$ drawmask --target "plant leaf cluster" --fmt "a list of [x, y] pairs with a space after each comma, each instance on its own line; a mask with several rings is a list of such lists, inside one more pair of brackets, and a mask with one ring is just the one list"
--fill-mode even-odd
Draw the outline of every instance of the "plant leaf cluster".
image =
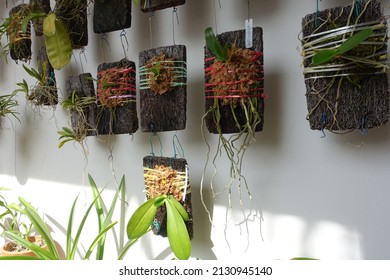
[[205, 36], [206, 44], [207, 46], [216, 58], [217, 59], [222, 62], [228, 62], [229, 60], [229, 46], [226, 42], [222, 48], [222, 46], [215, 35], [211, 27], [209, 27], [205, 29]]
[[189, 258], [191, 253], [191, 241], [186, 227], [185, 222], [190, 220], [188, 214], [180, 202], [170, 195], [161, 195], [148, 200], [144, 203], [134, 212], [129, 221], [127, 227], [127, 235], [130, 240], [139, 238], [149, 231], [151, 225], [156, 215], [158, 208], [164, 204], [167, 212], [167, 234], [170, 246], [174, 254], [178, 259], [185, 260]]

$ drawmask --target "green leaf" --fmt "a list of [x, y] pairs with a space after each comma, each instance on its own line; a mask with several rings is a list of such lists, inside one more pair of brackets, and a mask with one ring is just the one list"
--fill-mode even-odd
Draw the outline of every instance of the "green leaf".
[[339, 55], [340, 55], [354, 48], [359, 44], [364, 41], [373, 34], [373, 30], [369, 28], [370, 29], [365, 29], [355, 34], [349, 38], [338, 48], [337, 53]]
[[328, 50], [324, 50], [317, 53], [313, 56], [312, 61], [313, 66], [316, 66], [327, 62], [331, 60], [336, 56], [337, 52], [338, 51], [334, 49], [330, 49]]
[[173, 252], [177, 258], [181, 260], [185, 260], [189, 258], [191, 254], [191, 243], [187, 229], [185, 224], [181, 215], [177, 209], [172, 203], [172, 201], [168, 199], [166, 203], [167, 215], [167, 233], [170, 246]]
[[46, 17], [46, 14], [44, 13], [32, 13], [23, 19], [22, 24], [22, 32], [25, 33], [27, 32], [27, 29], [29, 24], [31, 20], [42, 17]]
[[226, 43], [223, 48], [215, 35], [211, 27], [209, 27], [205, 29], [205, 38], [207, 47], [208, 47], [213, 54], [218, 60], [223, 62], [227, 61], [228, 57], [228, 46]]
[[56, 32], [56, 15], [55, 13], [51, 13], [44, 19], [43, 24], [43, 32], [45, 36], [54, 36]]
[[312, 61], [313, 66], [316, 66], [327, 62], [333, 59], [335, 56], [344, 54], [346, 52], [354, 48], [373, 34], [373, 30], [369, 28], [360, 31], [349, 38], [342, 44], [336, 49], [331, 49], [323, 50], [318, 52], [313, 56]]
[[48, 35], [45, 35], [46, 52], [49, 60], [54, 69], [58, 70], [62, 68], [70, 62], [72, 53], [72, 48], [71, 43], [68, 32], [64, 26], [59, 20], [55, 20], [55, 32], [52, 36]]
[[[113, 222], [107, 226], [101, 229], [99, 229], [99, 233], [95, 238], [91, 244], [84, 257], [87, 261], [95, 248], [101, 241], [102, 240], [104, 240], [106, 236], [106, 234], [111, 228], [117, 224], [117, 221], [116, 221], [114, 222]], [[102, 257], [99, 259], [102, 260]], [[97, 260], [99, 260], [98, 258]]]
[[42, 76], [36, 69], [27, 67], [24, 63], [23, 65], [22, 65], [25, 71], [31, 76], [39, 81], [41, 81], [42, 80]]
[[36, 245], [14, 233], [9, 231], [8, 231], [4, 233], [4, 234], [18, 244], [22, 245], [23, 246], [34, 253], [37, 257], [38, 259], [47, 260], [55, 260], [56, 258], [48, 251]]
[[156, 199], [149, 199], [144, 203], [134, 212], [129, 221], [127, 227], [127, 234], [129, 239], [135, 239], [140, 237], [147, 232], [155, 217], [158, 207], [155, 206]]
[[172, 204], [180, 214], [184, 221], [189, 221], [190, 219], [187, 212], [181, 203], [178, 201], [172, 196], [171, 197], [170, 195], [169, 200]]
[[34, 226], [34, 227], [39, 233], [42, 237], [45, 242], [52, 257], [52, 259], [59, 259], [59, 254], [57, 248], [53, 239], [51, 235], [51, 233], [47, 225], [46, 224], [37, 212], [32, 206], [31, 204], [24, 199], [20, 197], [19, 196], [19, 200], [24, 207], [24, 212], [27, 216]]

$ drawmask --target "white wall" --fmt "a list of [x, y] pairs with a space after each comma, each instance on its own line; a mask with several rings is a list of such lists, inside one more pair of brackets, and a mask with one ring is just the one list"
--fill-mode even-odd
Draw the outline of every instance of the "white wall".
[[[199, 186], [206, 157], [206, 148], [201, 135], [201, 119], [203, 111], [203, 31], [208, 26], [217, 27], [219, 32], [241, 29], [247, 16], [246, 0], [221, 0], [221, 8], [217, 6], [215, 14], [212, 0], [188, 0], [184, 6], [178, 7], [179, 26], [175, 26], [176, 44], [186, 44], [188, 54], [188, 83], [187, 130], [177, 132], [189, 164], [193, 195], [195, 234], [193, 242], [193, 257], [226, 259], [247, 258], [284, 259], [298, 256], [305, 256], [323, 259], [390, 259], [390, 205], [389, 200], [390, 130], [388, 125], [370, 130], [367, 136], [361, 135], [359, 131], [342, 136], [329, 133], [323, 139], [320, 132], [310, 130], [306, 117], [306, 104], [298, 37], [302, 16], [315, 11], [315, 0], [251, 0], [251, 13], [255, 25], [264, 28], [265, 90], [267, 94], [264, 131], [257, 134], [257, 141], [245, 156], [244, 172], [253, 196], [251, 221], [246, 225], [237, 226], [242, 214], [236, 204], [231, 218], [225, 230], [226, 197], [223, 195], [214, 201], [209, 197], [206, 201], [212, 209], [215, 225], [211, 226], [200, 200]], [[52, 225], [57, 239], [64, 245], [64, 235], [53, 221], [65, 228], [70, 205], [77, 194], [81, 194], [79, 208], [80, 217], [89, 195], [87, 173], [91, 174], [100, 186], [108, 186], [104, 196], [108, 201], [115, 188], [115, 177], [119, 180], [122, 175], [126, 175], [129, 200], [127, 218], [144, 199], [143, 188], [142, 158], [150, 153], [149, 134], [138, 131], [133, 136], [125, 135], [87, 139], [89, 154], [86, 161], [79, 147], [69, 144], [58, 150], [57, 129], [68, 125], [68, 115], [62, 108], [34, 111], [21, 97], [19, 110], [22, 123], [3, 120], [0, 132], [0, 185], [13, 188], [10, 199], [20, 194], [53, 218], [47, 222]], [[93, 33], [90, 20], [90, 40], [84, 56], [75, 51], [71, 65], [56, 73], [63, 97], [66, 77], [80, 74], [82, 69], [95, 75], [98, 63], [120, 60], [124, 56], [119, 32], [108, 34], [111, 52], [99, 36]], [[126, 30], [129, 43], [127, 57], [138, 65], [138, 51], [151, 48], [148, 17], [133, 6], [132, 28]], [[127, 259], [165, 258], [169, 253], [167, 240], [150, 234], [129, 251]], [[172, 9], [157, 12], [153, 19], [153, 47], [172, 45]], [[10, 93], [23, 78], [28, 79], [21, 67], [10, 60], [7, 65], [2, 59], [0, 63], [0, 94]], [[226, 158], [218, 161], [219, 175], [216, 187], [222, 191], [229, 176]], [[160, 133], [164, 156], [172, 156], [172, 133]], [[83, 240], [86, 247], [94, 231], [95, 219], [91, 219]], [[328, 1], [319, 2], [321, 9], [349, 3], [352, 1]], [[6, 17], [5, 1], [0, 1], [0, 17]], [[207, 135], [215, 149], [216, 135]], [[113, 247], [106, 258], [115, 258], [116, 253]], [[381, 1], [387, 12], [390, 4], [386, 1]], [[246, 200], [244, 212], [249, 213], [249, 204]], [[233, 189], [233, 197], [237, 200], [237, 192]]]

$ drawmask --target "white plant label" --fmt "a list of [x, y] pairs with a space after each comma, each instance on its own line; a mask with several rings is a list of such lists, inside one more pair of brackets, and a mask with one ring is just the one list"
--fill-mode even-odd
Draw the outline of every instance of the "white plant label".
[[245, 21], [245, 44], [246, 48], [252, 48], [253, 46], [253, 19], [251, 18], [246, 20]]

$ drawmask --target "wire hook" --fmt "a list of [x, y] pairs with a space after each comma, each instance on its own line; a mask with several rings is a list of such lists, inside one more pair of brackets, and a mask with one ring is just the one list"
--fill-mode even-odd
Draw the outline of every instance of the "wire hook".
[[[126, 35], [126, 31], [124, 30], [122, 30], [120, 34], [121, 43], [124, 53], [124, 57], [127, 58], [127, 53], [129, 49], [129, 43]], [[125, 49], [124, 41], [126, 42], [126, 46], [127, 46]]]

